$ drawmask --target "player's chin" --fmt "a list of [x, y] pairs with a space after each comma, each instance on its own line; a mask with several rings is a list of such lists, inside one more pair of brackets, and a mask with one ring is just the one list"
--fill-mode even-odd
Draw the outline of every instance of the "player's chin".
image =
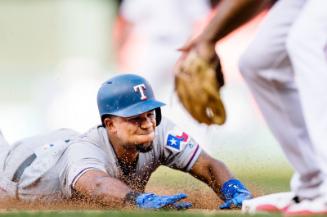
[[136, 146], [138, 151], [143, 152], [147, 152], [151, 150], [152, 150], [152, 146], [154, 138], [154, 133], [148, 133], [150, 134], [143, 135], [139, 135], [137, 136], [137, 140], [135, 141], [137, 145]]
[[153, 145], [152, 142], [148, 144], [140, 144], [136, 145], [136, 148], [139, 152], [144, 153], [151, 151], [153, 149]]

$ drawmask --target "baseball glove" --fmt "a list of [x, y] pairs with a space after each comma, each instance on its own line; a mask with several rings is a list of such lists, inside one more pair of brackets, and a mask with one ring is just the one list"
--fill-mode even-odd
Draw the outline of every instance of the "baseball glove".
[[177, 62], [175, 68], [175, 89], [180, 100], [186, 109], [198, 122], [208, 124], [208, 125], [215, 124], [222, 125], [226, 119], [226, 115], [224, 106], [220, 96], [220, 89], [224, 84], [224, 80], [218, 55], [210, 63], [199, 56], [195, 50], [190, 50], [192, 51], [183, 54]]

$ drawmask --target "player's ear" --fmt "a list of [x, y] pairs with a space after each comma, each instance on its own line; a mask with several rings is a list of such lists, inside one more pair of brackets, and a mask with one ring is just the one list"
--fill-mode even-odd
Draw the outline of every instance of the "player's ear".
[[113, 132], [111, 131], [115, 131], [115, 128], [113, 119], [111, 117], [107, 117], [105, 118], [104, 118], [103, 122], [105, 127], [107, 130]]

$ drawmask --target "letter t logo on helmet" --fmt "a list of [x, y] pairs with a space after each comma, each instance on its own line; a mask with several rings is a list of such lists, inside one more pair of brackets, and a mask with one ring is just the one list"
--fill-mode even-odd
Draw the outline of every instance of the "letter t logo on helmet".
[[141, 96], [140, 100], [141, 99], [142, 100], [146, 100], [147, 98], [147, 96], [146, 96], [144, 91], [146, 88], [144, 84], [142, 83], [143, 84], [136, 85], [133, 87], [135, 92], [140, 92]]

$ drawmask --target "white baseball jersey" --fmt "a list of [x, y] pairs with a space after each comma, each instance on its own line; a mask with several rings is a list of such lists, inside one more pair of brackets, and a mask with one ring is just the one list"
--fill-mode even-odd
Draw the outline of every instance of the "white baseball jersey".
[[151, 174], [158, 166], [163, 165], [185, 171], [189, 171], [197, 159], [200, 153], [200, 147], [195, 141], [184, 132], [180, 130], [168, 120], [163, 119], [160, 125], [156, 128], [155, 135], [155, 139], [153, 143], [153, 148], [150, 152], [144, 153], [140, 153], [138, 159], [136, 167], [134, 171], [124, 172], [119, 165], [117, 158], [108, 138], [106, 129], [102, 127], [93, 128], [89, 131], [70, 144], [68, 148], [65, 152], [62, 159], [64, 167], [61, 172], [60, 177], [65, 195], [70, 196], [75, 183], [81, 175], [90, 169], [97, 169], [106, 172], [111, 176], [123, 181], [134, 190], [143, 191], [145, 186], [149, 179]]
[[[69, 141], [80, 135], [76, 132], [69, 129], [60, 129], [49, 133], [24, 139], [13, 144], [3, 161], [3, 166], [2, 170], [3, 174], [3, 182], [7, 186], [0, 186], [1, 187], [12, 189], [12, 185], [16, 185], [17, 192], [7, 192], [11, 195], [16, 195], [20, 199], [28, 200], [41, 199], [54, 199], [60, 198], [63, 196], [60, 189], [59, 170], [59, 160], [62, 154], [69, 144]], [[24, 166], [26, 159], [28, 163]], [[20, 167], [25, 169], [19, 169]]]
[[75, 132], [67, 129], [56, 131], [48, 135], [35, 137], [22, 141], [15, 145], [8, 155], [4, 162], [5, 166], [4, 171], [8, 179], [12, 180], [21, 163], [34, 153], [36, 156], [35, 160], [25, 169], [18, 182], [18, 190], [17, 194], [20, 199], [28, 200], [41, 199], [48, 199], [53, 200], [63, 198], [68, 198], [72, 196], [74, 185], [80, 176], [90, 169], [94, 169], [103, 171], [107, 173], [112, 177], [116, 178], [124, 182], [134, 190], [143, 191], [149, 179], [152, 172], [160, 165], [164, 165], [184, 171], [189, 171], [197, 160], [201, 152], [200, 146], [187, 134], [179, 129], [171, 122], [164, 118], [155, 131], [155, 139], [153, 143], [153, 149], [146, 153], [140, 153], [135, 168], [125, 169], [120, 166], [112, 146], [109, 141], [107, 132], [105, 128], [100, 126], [91, 129], [83, 135], [79, 135]]

